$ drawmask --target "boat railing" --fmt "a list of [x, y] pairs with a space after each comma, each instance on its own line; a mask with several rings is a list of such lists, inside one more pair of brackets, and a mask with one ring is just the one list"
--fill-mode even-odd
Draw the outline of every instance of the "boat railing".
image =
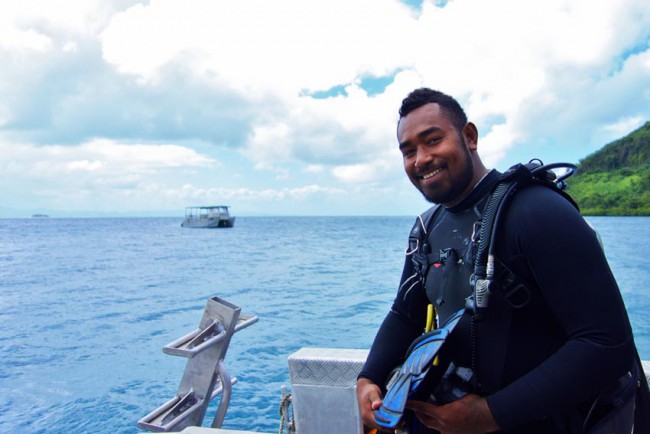
[[162, 351], [169, 355], [189, 358], [176, 396], [137, 422], [139, 428], [154, 432], [176, 432], [190, 426], [201, 426], [210, 401], [220, 394], [221, 398], [211, 427], [220, 428], [225, 417], [230, 400], [232, 386], [238, 380], [230, 376], [223, 362], [233, 334], [259, 321], [256, 316], [241, 314], [241, 309], [237, 306], [217, 297], [213, 297], [208, 300], [203, 316], [197, 329], [164, 346]]

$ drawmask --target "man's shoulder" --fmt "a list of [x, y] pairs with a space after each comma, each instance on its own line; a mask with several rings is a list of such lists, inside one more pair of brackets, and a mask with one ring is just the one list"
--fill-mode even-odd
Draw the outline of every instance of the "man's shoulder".
[[520, 211], [539, 212], [551, 212], [559, 208], [563, 209], [566, 208], [574, 210], [579, 213], [575, 206], [571, 201], [566, 193], [561, 192], [557, 189], [550, 186], [546, 186], [538, 184], [533, 184], [520, 189], [515, 193], [512, 202], [512, 207], [517, 207]]
[[572, 202], [561, 193], [551, 188], [540, 185], [532, 185], [522, 189], [514, 194], [509, 203], [504, 216], [502, 226], [507, 228], [505, 233], [520, 240], [534, 238], [552, 238], [560, 234], [581, 233], [587, 225], [581, 213]]
[[434, 205], [418, 215], [417, 218], [420, 219], [420, 218], [426, 220], [430, 219], [437, 211], [442, 205], [438, 204], [434, 204]]
[[417, 216], [414, 223], [409, 235], [409, 239], [424, 239], [428, 233], [428, 229], [432, 220], [437, 212], [441, 207], [441, 206], [437, 204], [432, 206], [422, 213]]

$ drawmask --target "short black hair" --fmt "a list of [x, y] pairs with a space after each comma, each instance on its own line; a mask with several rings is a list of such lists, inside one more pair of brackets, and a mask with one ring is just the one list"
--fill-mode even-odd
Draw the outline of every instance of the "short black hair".
[[458, 102], [452, 97], [439, 91], [428, 88], [418, 88], [409, 93], [405, 99], [403, 99], [402, 104], [399, 110], [400, 119], [404, 117], [414, 110], [428, 103], [436, 103], [449, 115], [454, 125], [460, 132], [467, 123], [467, 117], [464, 111]]

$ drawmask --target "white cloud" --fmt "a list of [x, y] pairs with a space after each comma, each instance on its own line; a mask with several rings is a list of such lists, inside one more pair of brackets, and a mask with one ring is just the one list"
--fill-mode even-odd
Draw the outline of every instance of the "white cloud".
[[647, 120], [640, 117], [635, 117], [629, 118], [622, 119], [617, 122], [613, 124], [608, 124], [603, 126], [602, 130], [615, 137], [621, 137], [633, 130], [643, 125]]
[[304, 187], [291, 189], [289, 191], [289, 195], [293, 198], [300, 200], [315, 195], [335, 195], [333, 196], [345, 195], [346, 192], [344, 190], [335, 188], [318, 186], [319, 185], [309, 185]]
[[[398, 168], [401, 169], [401, 164], [391, 164], [388, 159], [378, 159], [370, 163], [355, 164], [349, 165], [337, 166], [332, 169], [333, 175], [339, 180], [345, 183], [349, 183], [353, 184], [358, 183], [373, 183], [386, 180], [386, 178], [394, 178]], [[394, 161], [399, 161], [396, 157]]]
[[306, 172], [311, 173], [320, 173], [324, 171], [324, 167], [321, 165], [308, 165], [305, 169]]
[[[298, 202], [311, 200], [316, 197], [336, 197], [346, 194], [342, 189], [314, 184], [292, 188], [267, 188], [263, 189], [201, 186], [187, 183], [175, 185], [177, 181], [171, 174], [177, 170], [207, 169], [218, 178], [220, 163], [189, 148], [176, 145], [124, 144], [106, 140], [96, 140], [77, 146], [40, 146], [0, 143], [0, 181], [7, 189], [11, 189], [15, 180], [20, 179], [32, 186], [31, 194], [51, 206], [65, 206], [66, 210], [84, 209], [82, 203], [93, 204], [96, 210], [115, 210], [115, 204], [128, 204], [131, 210], [181, 209], [189, 203], [219, 203], [235, 200], [244, 204], [248, 203], [258, 206], [263, 202], [276, 203], [289, 199]], [[112, 204], [108, 209], [102, 206], [103, 201]], [[158, 180], [154, 181], [152, 175], [158, 175]]]
[[[0, 7], [0, 48], [6, 50], [31, 50], [42, 51], [55, 48], [54, 38], [63, 36], [67, 38], [86, 37], [94, 38], [98, 32], [106, 25], [115, 11], [130, 4], [137, 0], [122, 0], [107, 2], [100, 0], [59, 0], [55, 1], [41, 0], [22, 0], [17, 2], [4, 2]], [[65, 46], [69, 48], [70, 41]]]
[[162, 173], [171, 169], [183, 169], [195, 167], [214, 167], [218, 165], [217, 161], [197, 153], [192, 149], [176, 145], [123, 144], [107, 140], [96, 140], [79, 146], [37, 146], [0, 143], [0, 179], [7, 183], [16, 178], [22, 178], [36, 180], [52, 185], [66, 185], [74, 187], [93, 185], [120, 185], [143, 179], [148, 175]]
[[[238, 175], [244, 190], [231, 187], [218, 193], [294, 200], [306, 185], [335, 190], [360, 184], [369, 192], [395, 187], [395, 178], [404, 179], [395, 141], [396, 110], [407, 92], [423, 84], [456, 95], [480, 129], [479, 152], [490, 166], [530, 153], [545, 158], [575, 161], [650, 118], [650, 3], [646, 1], [592, 2], [584, 0], [551, 0], [524, 2], [516, 0], [454, 0], [441, 7], [427, 0], [418, 13], [396, 0], [353, 1], [247, 0], [232, 2], [205, 0], [104, 1], [100, 0], [28, 0], [0, 5], [0, 138], [10, 146], [11, 160], [0, 156], [0, 164], [17, 178], [29, 179], [54, 173], [78, 188], [79, 197], [93, 197], [93, 186], [133, 188], [131, 195], [170, 197], [184, 185], [179, 173], [215, 165], [215, 159], [193, 149], [212, 144], [211, 150], [239, 150], [242, 166], [257, 168]], [[376, 93], [363, 86], [368, 76], [394, 76], [392, 84]], [[309, 95], [335, 88], [341, 95], [320, 99]], [[192, 193], [214, 191], [197, 184]], [[174, 181], [159, 178], [162, 172], [175, 175]]]
[[7, 50], [11, 49], [16, 50], [24, 49], [36, 51], [45, 51], [51, 48], [52, 44], [52, 39], [31, 29], [23, 30], [19, 30], [6, 27], [0, 30], [0, 48]]
[[163, 196], [157, 196], [158, 191], [149, 186], [177, 178], [176, 173], [218, 167], [218, 162], [189, 148], [177, 145], [124, 144], [106, 140], [96, 140], [77, 146], [50, 145], [46, 146], [0, 142], [0, 182], [3, 186], [0, 203], [18, 208], [29, 206], [49, 207], [66, 211], [75, 210], [115, 211], [132, 210], [164, 209], [169, 205]]
[[178, 56], [190, 53], [192, 65], [199, 72], [210, 72], [233, 88], [256, 92], [292, 95], [303, 89], [324, 90], [333, 84], [350, 83], [359, 72], [386, 73], [404, 61], [400, 45], [393, 32], [409, 30], [404, 25], [410, 14], [408, 7], [396, 1], [386, 0], [307, 2], [298, 0], [218, 2], [207, 0], [192, 0], [180, 2], [171, 0], [154, 0], [145, 5], [137, 5], [115, 16], [102, 35], [105, 58], [122, 71], [140, 76], [145, 79], [154, 79], [158, 68]]
[[101, 170], [103, 167], [103, 162], [99, 161], [77, 160], [79, 161], [71, 161], [65, 165], [67, 170], [73, 171], [78, 170], [85, 171], [89, 171], [91, 172]]
[[[340, 189], [315, 185], [309, 185], [302, 187], [294, 188], [272, 189], [230, 188], [217, 187], [207, 188], [186, 184], [179, 188], [157, 184], [152, 184], [147, 188], [166, 198], [172, 198], [179, 203], [185, 203], [189, 200], [202, 203], [212, 203], [237, 200], [239, 204], [281, 202], [288, 198], [299, 202], [307, 200], [313, 197], [334, 197], [344, 195], [345, 191]], [[133, 191], [134, 195], [142, 192]]]
[[479, 139], [479, 153], [487, 167], [492, 167], [496, 166], [498, 162], [502, 160], [507, 152], [516, 142], [515, 134], [509, 126], [502, 124], [492, 126], [488, 134]]

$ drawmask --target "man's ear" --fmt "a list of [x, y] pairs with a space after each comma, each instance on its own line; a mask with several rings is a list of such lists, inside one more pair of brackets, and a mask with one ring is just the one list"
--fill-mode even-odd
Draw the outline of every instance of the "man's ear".
[[471, 151], [476, 151], [478, 146], [478, 131], [476, 126], [472, 122], [468, 122], [464, 127], [462, 131], [463, 136], [468, 147]]

